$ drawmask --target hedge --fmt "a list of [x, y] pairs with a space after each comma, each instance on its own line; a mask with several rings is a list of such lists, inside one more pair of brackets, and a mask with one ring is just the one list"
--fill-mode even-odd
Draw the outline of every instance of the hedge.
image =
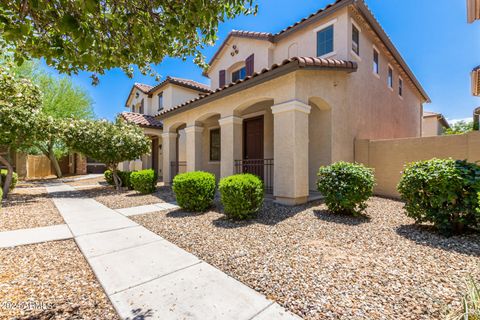
[[[18, 174], [15, 172], [13, 172], [12, 179], [9, 190], [11, 191], [15, 188], [18, 181]], [[8, 171], [4, 169], [3, 169], [1, 170], [0, 171], [1, 178], [1, 182], [0, 186], [3, 191], [3, 188], [7, 174]]]
[[261, 208], [264, 200], [264, 190], [263, 183], [257, 176], [250, 174], [237, 174], [221, 179], [219, 185], [219, 189], [221, 196], [221, 201], [224, 207], [224, 211], [227, 217], [240, 220], [250, 218]]
[[398, 185], [398, 190], [405, 203], [406, 214], [417, 222], [431, 222], [443, 233], [447, 235], [464, 231], [465, 227], [477, 228], [480, 224], [480, 213], [477, 209], [479, 203], [478, 194], [480, 190], [480, 166], [476, 164], [458, 160], [434, 158], [426, 161], [413, 162], [407, 165]]
[[212, 206], [216, 188], [215, 176], [210, 173], [199, 171], [195, 172], [191, 172], [179, 174], [174, 177], [172, 188], [175, 194], [178, 205], [182, 208], [188, 211], [203, 212]]
[[344, 213], [356, 215], [359, 214], [367, 208], [366, 201], [373, 195], [374, 179], [373, 170], [360, 164], [344, 162], [338, 162], [331, 165], [319, 168], [317, 185], [319, 190], [325, 198], [325, 202], [329, 210], [334, 213]]
[[131, 173], [130, 177], [130, 181], [133, 189], [143, 194], [146, 194], [155, 192], [158, 176], [155, 171], [151, 169], [137, 171]]

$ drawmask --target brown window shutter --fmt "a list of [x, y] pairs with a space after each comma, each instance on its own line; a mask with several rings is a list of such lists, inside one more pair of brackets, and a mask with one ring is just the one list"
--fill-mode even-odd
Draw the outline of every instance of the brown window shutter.
[[249, 76], [253, 75], [254, 71], [254, 54], [252, 54], [245, 60], [246, 68], [246, 75]]
[[219, 87], [221, 88], [225, 86], [226, 82], [226, 74], [225, 70], [220, 70], [219, 73]]

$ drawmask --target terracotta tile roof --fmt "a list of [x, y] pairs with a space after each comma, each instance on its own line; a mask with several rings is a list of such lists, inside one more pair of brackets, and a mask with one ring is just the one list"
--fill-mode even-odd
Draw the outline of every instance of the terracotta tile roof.
[[218, 94], [223, 91], [242, 83], [253, 80], [259, 76], [280, 68], [286, 68], [288, 65], [300, 68], [304, 68], [308, 67], [326, 70], [342, 70], [352, 72], [357, 70], [357, 63], [351, 61], [332, 59], [324, 59], [313, 57], [293, 57], [285, 60], [280, 64], [275, 64], [270, 67], [254, 73], [254, 74], [236, 82], [228, 84], [209, 93], [199, 97], [185, 102], [172, 108], [163, 111], [156, 115], [156, 117], [162, 117], [167, 114], [190, 105], [195, 102], [199, 101]]
[[142, 127], [155, 128], [163, 128], [163, 126], [162, 122], [156, 119], [152, 116], [138, 113], [126, 112], [122, 112], [120, 115], [125, 121], [138, 125]]
[[134, 86], [135, 87], [137, 88], [144, 93], [148, 93], [153, 87], [149, 85], [140, 83], [135, 83]]
[[154, 87], [151, 87], [148, 93], [151, 94], [159, 88], [169, 83], [174, 84], [192, 89], [206, 93], [211, 92], [211, 90], [209, 86], [198, 82], [193, 80], [175, 77], [167, 76], [166, 79]]

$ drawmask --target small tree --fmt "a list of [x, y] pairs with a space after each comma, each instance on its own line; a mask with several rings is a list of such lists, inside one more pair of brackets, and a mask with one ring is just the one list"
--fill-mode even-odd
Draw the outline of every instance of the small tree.
[[463, 120], [457, 122], [453, 124], [449, 128], [445, 130], [445, 135], [450, 135], [463, 134], [469, 132], [473, 130], [473, 121], [463, 121]]
[[142, 130], [138, 126], [120, 121], [113, 123], [103, 120], [73, 120], [65, 130], [66, 140], [71, 148], [103, 163], [112, 171], [114, 182], [117, 190], [121, 189], [122, 183], [118, 175], [118, 164], [121, 162], [134, 160], [144, 154], [149, 152], [151, 142], [144, 134]]
[[[0, 146], [5, 146], [8, 151], [30, 146], [34, 139], [34, 128], [37, 115], [41, 108], [41, 93], [37, 86], [33, 84], [28, 80], [17, 77], [12, 73], [10, 64], [0, 65]], [[7, 197], [13, 173], [13, 168], [10, 162], [5, 158], [0, 155], [0, 163], [6, 166], [8, 172], [5, 181], [3, 191], [3, 198]]]

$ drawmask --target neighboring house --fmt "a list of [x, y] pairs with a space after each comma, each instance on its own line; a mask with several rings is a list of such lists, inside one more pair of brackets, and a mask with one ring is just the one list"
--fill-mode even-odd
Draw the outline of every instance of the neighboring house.
[[219, 178], [239, 172], [252, 172], [263, 178], [267, 188], [272, 188], [276, 201], [286, 204], [298, 204], [307, 201], [310, 189], [315, 191], [318, 167], [341, 160], [354, 161], [354, 143], [356, 139], [383, 139], [421, 136], [423, 103], [430, 101], [428, 96], [396, 48], [362, 0], [340, 0], [275, 34], [245, 31], [232, 31], [212, 58], [205, 73], [211, 80], [212, 92], [195, 98], [158, 113], [156, 118], [163, 122], [163, 168], [164, 180], [167, 184], [178, 170], [170, 164], [178, 161], [178, 150], [182, 148], [178, 139], [179, 130], [185, 131], [186, 171], [201, 170], [212, 172]]
[[428, 111], [424, 111], [423, 115], [422, 132], [422, 137], [437, 136], [442, 135], [446, 129], [450, 128], [450, 125], [442, 114]]
[[480, 96], [480, 66], [477, 66], [477, 67], [473, 69], [471, 74], [472, 88], [472, 94], [475, 96]]
[[162, 123], [156, 119], [153, 115], [189, 100], [197, 98], [204, 94], [211, 92], [208, 86], [191, 80], [173, 77], [168, 77], [156, 86], [151, 86], [139, 83], [135, 83], [127, 97], [126, 106], [129, 110], [128, 112], [122, 112], [119, 116], [125, 121], [136, 124], [143, 128], [145, 134], [151, 138], [152, 142], [152, 150], [150, 154], [142, 156], [140, 160], [129, 162], [125, 162], [119, 166], [121, 170], [139, 170], [152, 168], [162, 177], [162, 144], [161, 140], [162, 128]]
[[467, 18], [469, 23], [473, 23], [476, 20], [480, 20], [480, 0], [467, 0]]

